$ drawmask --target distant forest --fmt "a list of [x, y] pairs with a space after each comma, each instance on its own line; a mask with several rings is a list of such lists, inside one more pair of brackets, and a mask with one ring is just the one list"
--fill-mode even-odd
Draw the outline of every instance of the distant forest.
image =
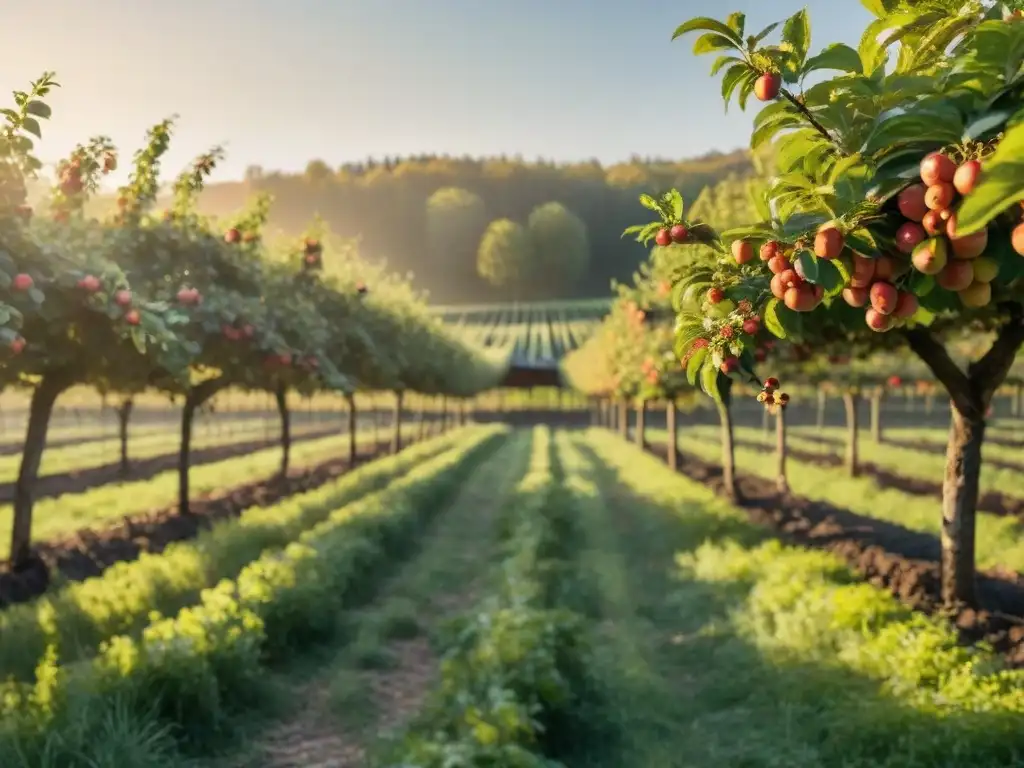
[[[628, 279], [648, 252], [643, 246], [619, 236], [627, 226], [647, 220], [649, 213], [636, 202], [639, 192], [657, 193], [676, 186], [690, 203], [704, 188], [730, 177], [745, 178], [755, 173], [750, 153], [741, 150], [679, 161], [635, 157], [629, 162], [606, 167], [596, 161], [568, 164], [503, 157], [483, 159], [427, 156], [373, 160], [333, 168], [321, 160], [311, 161], [303, 174], [288, 174], [249, 167], [243, 181], [211, 184], [200, 199], [201, 212], [221, 217], [241, 209], [251, 195], [264, 190], [274, 196], [269, 228], [298, 236], [318, 213], [335, 234], [360, 238], [362, 254], [373, 260], [385, 260], [392, 270], [413, 273], [416, 288], [429, 290], [431, 303], [452, 303], [599, 297], [608, 295], [611, 279]], [[549, 203], [559, 203], [584, 224], [590, 260], [585, 269], [567, 272], [543, 262], [513, 288], [482, 277], [477, 266], [478, 248], [488, 225], [505, 218], [526, 227], [532, 211]], [[113, 205], [112, 198], [96, 202], [102, 209]]]

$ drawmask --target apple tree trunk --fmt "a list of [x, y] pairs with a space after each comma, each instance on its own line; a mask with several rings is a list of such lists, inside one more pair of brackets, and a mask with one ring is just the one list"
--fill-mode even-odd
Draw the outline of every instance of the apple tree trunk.
[[441, 396], [440, 417], [440, 431], [442, 435], [447, 431], [448, 425], [448, 400], [446, 395]]
[[287, 477], [290, 463], [291, 441], [291, 416], [287, 400], [287, 389], [283, 386], [279, 386], [275, 391], [275, 399], [280, 421], [280, 442], [282, 451], [279, 472], [282, 477]]
[[739, 501], [739, 494], [735, 474], [735, 461], [734, 428], [731, 410], [731, 380], [720, 375], [719, 379], [720, 385], [721, 400], [717, 405], [720, 421], [721, 451], [723, 490], [727, 497], [733, 501]]
[[636, 445], [642, 449], [646, 447], [645, 430], [646, 424], [647, 404], [647, 400], [640, 400], [637, 405], [636, 410], [636, 415], [635, 436]]
[[883, 397], [882, 393], [876, 392], [871, 395], [870, 402], [870, 420], [871, 440], [877, 444], [883, 443], [883, 433], [881, 419], [881, 405]]
[[787, 468], [786, 469], [787, 457], [786, 434], [786, 408], [779, 407], [776, 414], [776, 450], [777, 470], [776, 485], [777, 489], [780, 494], [788, 493]]
[[843, 398], [847, 435], [844, 462], [846, 470], [851, 477], [857, 477], [859, 473], [859, 459], [858, 455], [859, 439], [858, 406], [859, 396], [853, 392], [844, 392]]
[[208, 379], [191, 388], [184, 399], [181, 416], [180, 431], [180, 439], [178, 463], [178, 500], [179, 514], [186, 515], [190, 513], [190, 475], [191, 445], [195, 413], [226, 384], [218, 379]]
[[402, 437], [401, 433], [402, 425], [402, 410], [404, 393], [400, 390], [395, 392], [395, 399], [393, 423], [393, 431], [391, 453], [396, 454], [400, 452], [402, 447]]
[[354, 466], [358, 457], [357, 426], [358, 413], [354, 393], [350, 393], [345, 396], [347, 401], [349, 410], [348, 433], [349, 438], [348, 455], [349, 465]]
[[10, 564], [13, 571], [20, 572], [29, 566], [32, 560], [31, 542], [34, 500], [34, 494], [52, 412], [57, 398], [74, 383], [71, 375], [64, 373], [51, 373], [43, 376], [33, 392], [30, 403], [29, 416], [19, 471], [15, 485], [13, 501], [13, 519], [10, 550]]
[[130, 419], [134, 403], [133, 398], [129, 397], [121, 401], [116, 411], [118, 423], [118, 428], [120, 448], [120, 453], [119, 470], [121, 477], [125, 477], [129, 474], [130, 468], [130, 463], [128, 446], [129, 428]]
[[666, 409], [667, 453], [667, 460], [669, 468], [675, 471], [678, 467], [678, 427], [677, 422], [678, 410], [677, 405], [674, 399], [670, 399], [667, 404]]
[[417, 414], [418, 421], [417, 428], [417, 440], [422, 441], [427, 437], [427, 425], [426, 410], [424, 402], [421, 400]]
[[619, 434], [624, 440], [628, 440], [629, 436], [629, 410], [630, 410], [628, 401], [624, 400], [619, 402], [618, 411], [618, 421]]
[[825, 427], [825, 418], [827, 402], [826, 392], [822, 389], [818, 389], [817, 394], [816, 426], [819, 430]]
[[951, 401], [951, 419], [943, 481], [941, 543], [941, 592], [943, 603], [948, 607], [964, 605], [976, 607], [976, 523], [986, 414], [996, 391], [1003, 383], [1024, 340], [1024, 305], [1011, 304], [1006, 307], [1010, 316], [1000, 328], [993, 343], [987, 352], [964, 371], [952, 360], [943, 344], [927, 328], [917, 328], [905, 332], [911, 348], [928, 366], [949, 393]]

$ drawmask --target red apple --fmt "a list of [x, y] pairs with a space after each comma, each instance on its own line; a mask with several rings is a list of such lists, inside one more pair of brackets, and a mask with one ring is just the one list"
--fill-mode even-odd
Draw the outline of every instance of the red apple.
[[912, 253], [917, 244], [924, 240], [926, 237], [925, 229], [920, 225], [914, 222], [905, 222], [897, 231], [895, 240], [897, 248], [901, 253], [908, 254]]
[[913, 184], [900, 192], [897, 198], [897, 204], [900, 211], [903, 216], [912, 221], [921, 222], [928, 211], [928, 208], [925, 203], [926, 186], [922, 184]]
[[113, 297], [116, 304], [122, 307], [126, 307], [130, 305], [132, 301], [132, 293], [128, 290], [118, 290]]
[[952, 184], [957, 168], [956, 164], [949, 158], [938, 152], [932, 152], [922, 160], [920, 168], [920, 176], [925, 185], [930, 187], [940, 183]]
[[670, 228], [670, 236], [673, 242], [679, 244], [686, 242], [689, 234], [687, 227], [682, 224], [677, 224]]
[[969, 160], [957, 168], [953, 178], [953, 185], [960, 194], [965, 196], [971, 193], [977, 185], [981, 174], [981, 163], [977, 160]]
[[900, 319], [905, 319], [910, 317], [917, 312], [919, 304], [916, 295], [906, 291], [901, 291], [899, 294], [893, 316]]
[[131, 309], [125, 313], [124, 318], [125, 322], [130, 325], [135, 326], [139, 325], [140, 321], [140, 316], [139, 312], [135, 309]]
[[26, 345], [26, 341], [23, 337], [17, 336], [10, 343], [9, 347], [13, 355], [19, 355], [24, 349]]
[[25, 273], [19, 273], [13, 278], [12, 283], [13, 290], [25, 292], [33, 288], [34, 284], [33, 278], [29, 275]]

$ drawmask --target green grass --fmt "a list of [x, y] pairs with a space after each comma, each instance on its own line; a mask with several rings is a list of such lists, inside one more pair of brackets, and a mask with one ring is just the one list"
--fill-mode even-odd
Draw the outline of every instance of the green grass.
[[[120, 460], [120, 441], [115, 437], [96, 440], [87, 443], [44, 450], [39, 476], [46, 476], [79, 471], [116, 463]], [[235, 426], [232, 434], [200, 433], [193, 438], [192, 450], [200, 450], [265, 439], [274, 440], [279, 436], [279, 426], [275, 424], [268, 429], [257, 420]], [[181, 438], [176, 429], [166, 429], [129, 440], [129, 458], [133, 461], [148, 459], [177, 453]], [[20, 467], [21, 455], [0, 456], [0, 483], [15, 481]], [[294, 428], [292, 432], [293, 439], [299, 439], [306, 435], [329, 430], [328, 424], [310, 424]], [[337, 428], [340, 432], [344, 427], [339, 424]]]
[[[798, 461], [790, 457], [787, 463], [787, 477], [790, 489], [794, 494], [849, 510], [863, 516], [898, 524], [908, 529], [939, 536], [941, 521], [940, 499], [908, 494], [896, 489], [880, 487], [870, 476], [850, 478], [841, 467], [829, 468]], [[990, 568], [1001, 566], [1020, 571], [1024, 569], [1024, 529], [1015, 518], [979, 512], [977, 524], [977, 558], [979, 567]], [[679, 434], [680, 449], [717, 464], [721, 457], [716, 428], [689, 428]], [[771, 452], [737, 448], [735, 452], [737, 470], [767, 479], [775, 480], [775, 463]], [[665, 432], [651, 430], [650, 441], [665, 440]], [[902, 462], [895, 467], [902, 469]]]
[[[98, 725], [122, 701], [129, 702], [125, 730], [134, 735], [172, 727], [175, 748], [195, 755], [218, 744], [235, 732], [240, 718], [263, 706], [271, 669], [338, 635], [340, 612], [369, 601], [393, 564], [415, 549], [418, 536], [479, 465], [503, 442], [500, 428], [470, 430], [448, 451], [421, 464], [384, 491], [339, 509], [282, 551], [267, 553], [245, 567], [235, 580], [226, 580], [203, 593], [201, 602], [170, 618], [156, 617], [137, 641], [126, 637], [114, 638], [95, 660], [59, 671], [52, 656], [41, 662], [39, 681], [32, 689], [9, 686], [0, 699], [0, 764], [53, 768], [86, 768], [109, 746], [92, 741]], [[165, 760], [144, 765], [168, 765], [175, 754], [164, 742], [158, 755]]]
[[223, 520], [191, 541], [173, 543], [160, 554], [143, 553], [137, 560], [115, 564], [99, 576], [60, 589], [33, 602], [12, 606], [0, 614], [0, 679], [8, 675], [29, 681], [48, 645], [57, 645], [63, 664], [95, 654], [101, 643], [114, 635], [136, 636], [155, 614], [171, 615], [199, 600], [201, 591], [233, 577], [267, 550], [284, 547], [339, 508], [380, 490], [409, 470], [445, 450], [457, 436], [457, 432], [410, 447], [394, 457], [383, 458], [364, 465], [313, 491], [292, 496], [274, 505], [249, 509], [238, 518]]
[[[146, 480], [104, 485], [79, 494], [71, 494], [37, 501], [34, 509], [33, 540], [42, 541], [70, 534], [80, 529], [98, 525], [149, 510], [166, 508], [175, 504], [177, 499], [177, 470], [168, 470]], [[193, 467], [190, 471], [192, 497], [269, 477], [278, 469], [280, 458], [280, 448], [270, 447], [242, 456]], [[310, 466], [330, 459], [347, 455], [348, 437], [341, 434], [298, 443], [292, 446], [292, 467]], [[12, 508], [10, 504], [0, 505], [0, 530], [9, 530], [12, 522]], [[359, 445], [364, 449], [373, 443], [373, 430], [362, 430], [358, 436]], [[0, 537], [0, 558], [9, 555], [9, 539]], [[410, 438], [415, 434], [415, 427], [411, 424], [406, 431]]]
[[595, 668], [618, 693], [618, 727], [623, 735], [619, 750], [586, 765], [592, 768], [631, 766], [827, 768], [980, 768], [1017, 765], [1024, 759], [1024, 673], [1001, 671], [998, 660], [957, 645], [953, 632], [942, 623], [910, 613], [885, 592], [858, 581], [835, 556], [782, 545], [749, 522], [744, 513], [607, 432], [592, 431], [580, 440], [603, 464], [589, 476], [600, 498], [591, 512], [594, 569], [605, 600], [605, 620]]

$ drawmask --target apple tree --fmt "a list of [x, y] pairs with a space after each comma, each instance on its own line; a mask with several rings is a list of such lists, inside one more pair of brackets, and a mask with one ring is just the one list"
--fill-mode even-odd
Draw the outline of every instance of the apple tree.
[[117, 165], [111, 144], [102, 137], [78, 147], [59, 168], [60, 180], [50, 202], [52, 216], [32, 215], [19, 192], [36, 168], [31, 137], [40, 135], [39, 120], [49, 117], [49, 109], [41, 99], [55, 84], [49, 75], [34, 83], [30, 92], [15, 92], [16, 109], [3, 111], [6, 122], [0, 138], [4, 201], [0, 209], [0, 336], [7, 345], [0, 367], [2, 384], [25, 386], [32, 390], [27, 431], [15, 490], [11, 550], [11, 562], [16, 571], [32, 566], [31, 541], [33, 494], [52, 410], [58, 397], [73, 385], [114, 386], [138, 375], [139, 370], [162, 370], [171, 379], [183, 376], [189, 353], [182, 338], [183, 319], [154, 297], [134, 293], [117, 261], [119, 233], [98, 222], [82, 217], [80, 201], [96, 186], [98, 176]]
[[[743, 13], [733, 13], [724, 21], [701, 17], [682, 24], [673, 37], [700, 32], [694, 52], [718, 54], [713, 71], [721, 74], [724, 99], [736, 96], [742, 109], [752, 96], [767, 104], [755, 118], [751, 146], [773, 142], [777, 174], [759, 205], [755, 222], [722, 232], [713, 243], [722, 256], [714, 266], [692, 270], [673, 287], [679, 316], [678, 351], [683, 356], [703, 347], [700, 376], [709, 391], [723, 397], [719, 372], [755, 380], [752, 336], [724, 339], [718, 333], [722, 307], [750, 301], [769, 331], [780, 339], [814, 346], [830, 343], [862, 344], [873, 349], [907, 345], [928, 367], [950, 395], [952, 414], [942, 505], [942, 597], [946, 603], [974, 603], [976, 506], [986, 414], [993, 394], [1003, 382], [1024, 339], [1024, 235], [1020, 202], [1024, 197], [1024, 32], [1019, 3], [941, 0], [913, 4], [873, 0], [865, 3], [875, 16], [856, 48], [837, 43], [810, 55], [811, 27], [805, 10], [748, 36]], [[994, 340], [985, 354], [965, 368], [951, 358], [945, 336], [969, 326], [993, 329]], [[781, 42], [768, 42], [778, 30]]]

